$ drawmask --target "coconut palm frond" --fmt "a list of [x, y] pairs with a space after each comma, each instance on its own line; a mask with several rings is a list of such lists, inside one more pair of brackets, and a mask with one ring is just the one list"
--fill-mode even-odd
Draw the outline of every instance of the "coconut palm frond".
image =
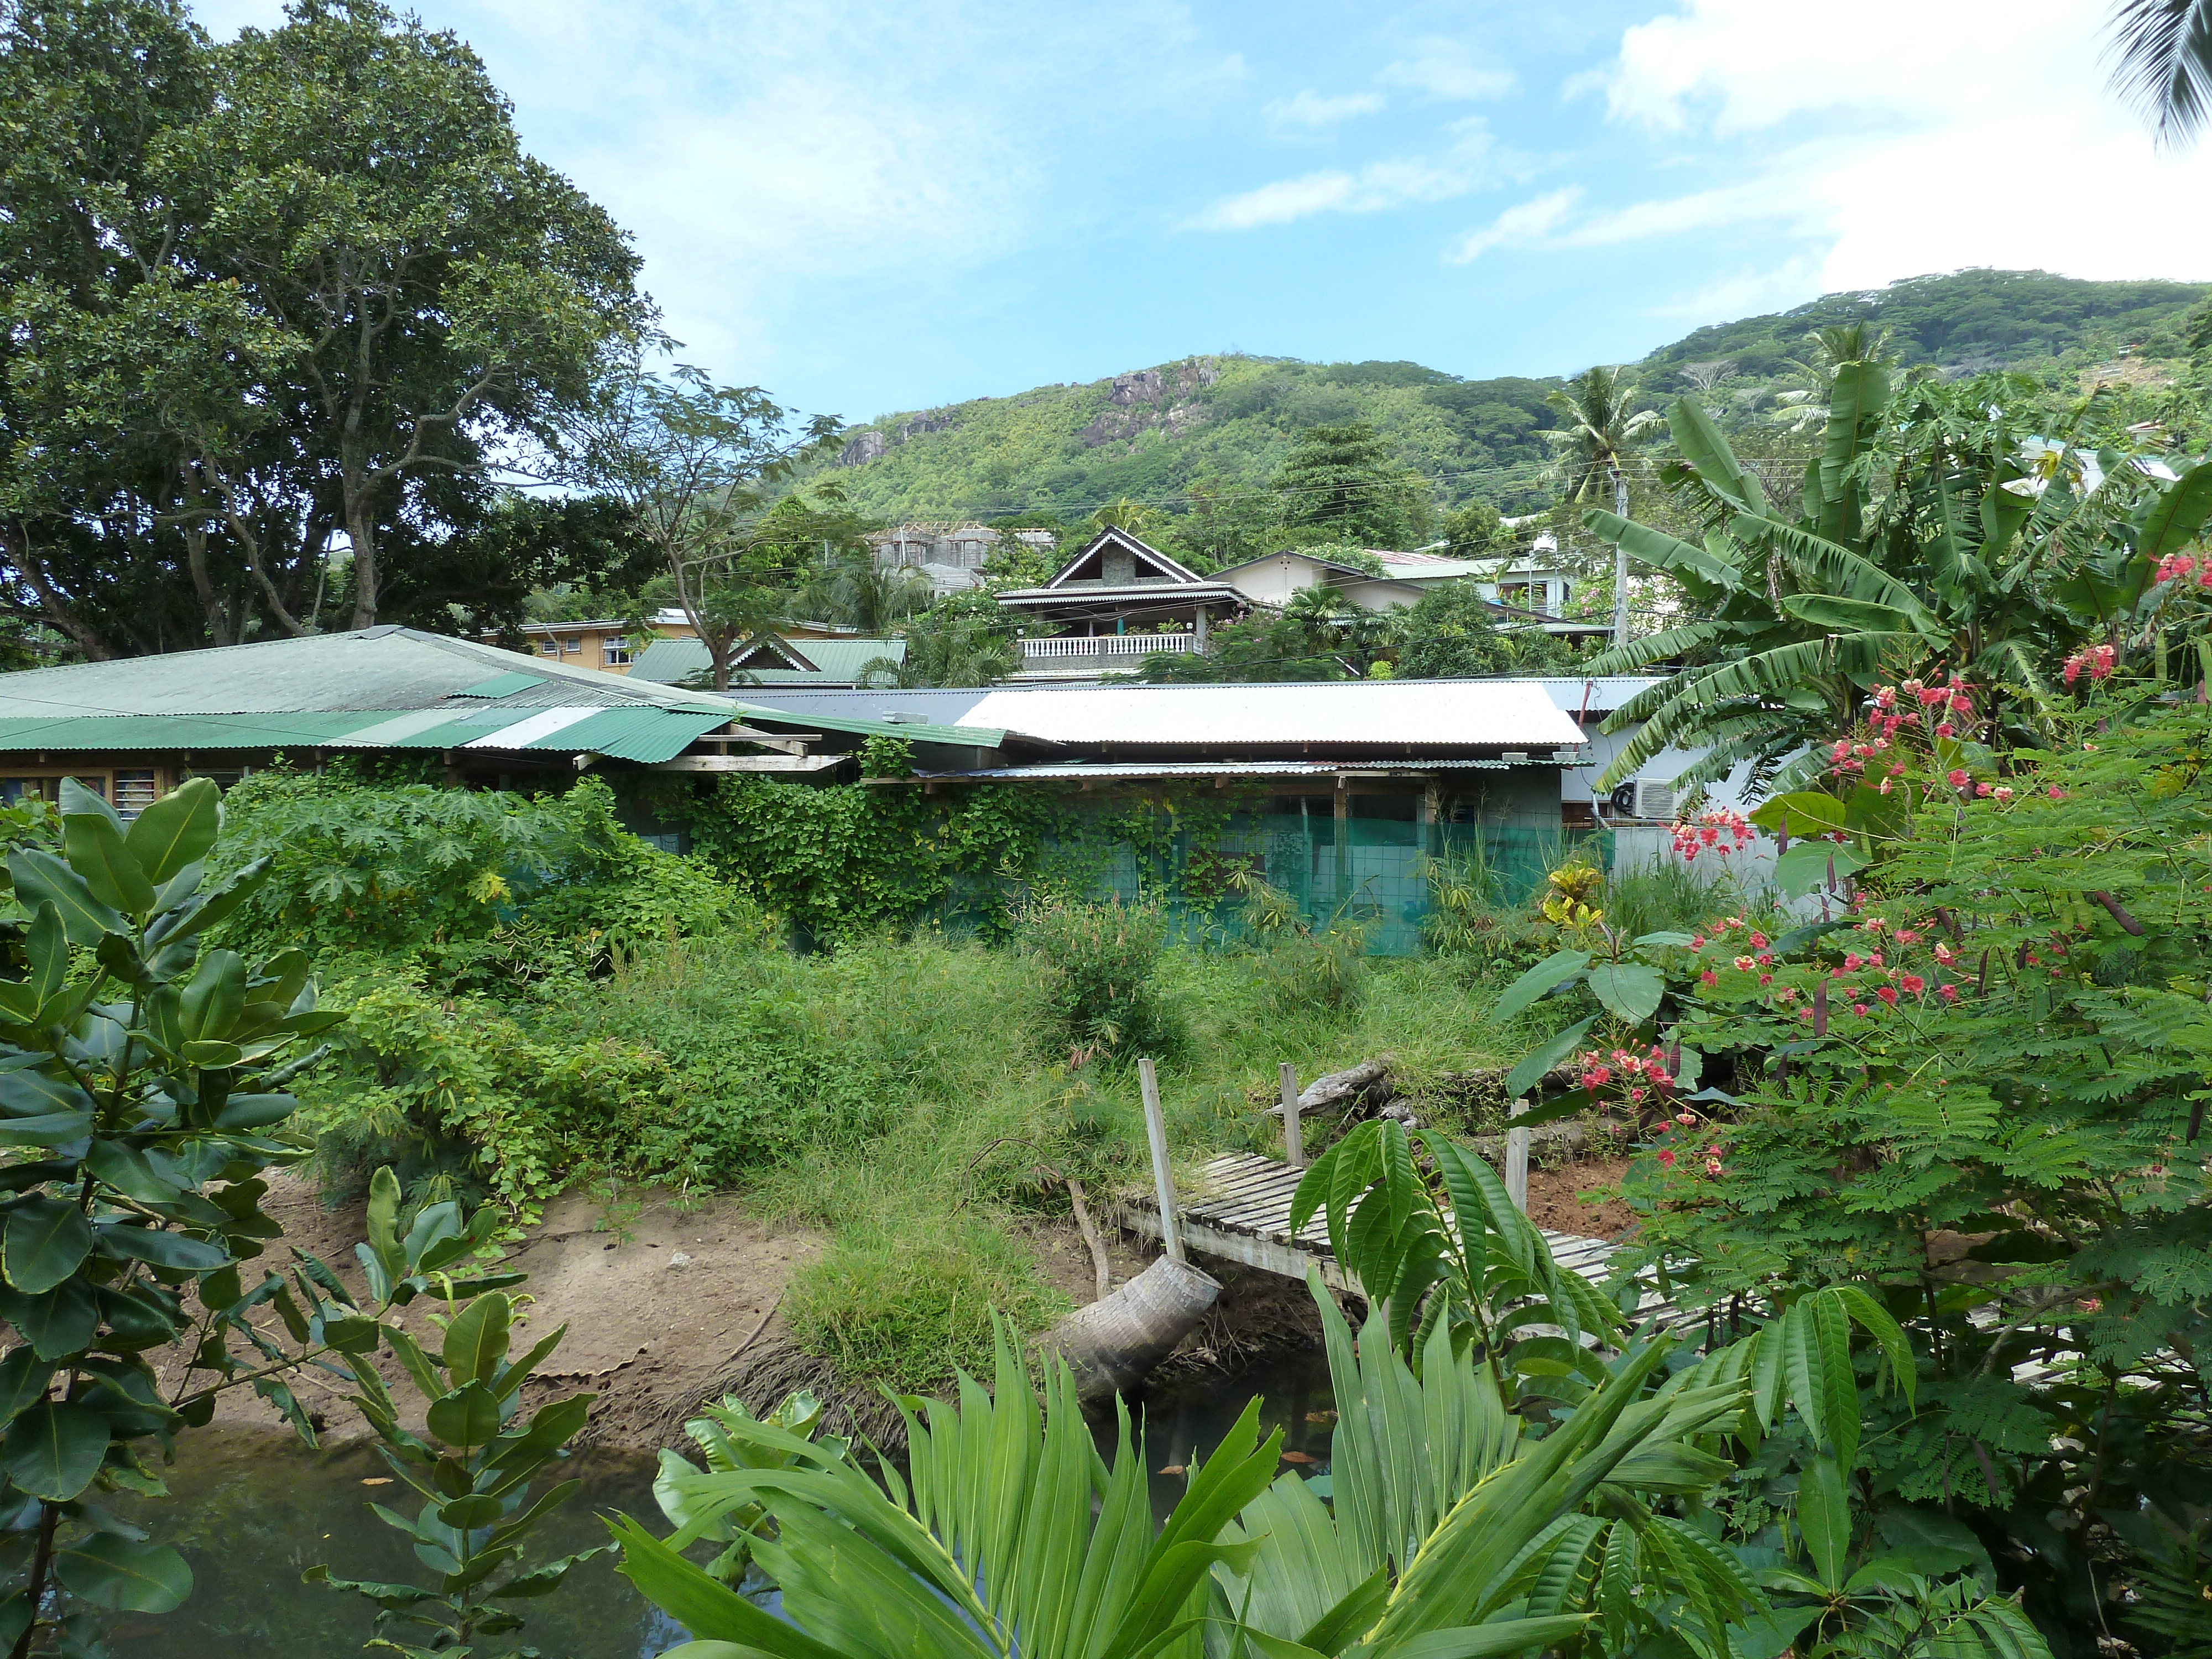
[[2112, 15], [2113, 90], [2136, 106], [2153, 124], [2160, 143], [2179, 147], [2196, 138], [2212, 118], [2212, 0], [2118, 0]]

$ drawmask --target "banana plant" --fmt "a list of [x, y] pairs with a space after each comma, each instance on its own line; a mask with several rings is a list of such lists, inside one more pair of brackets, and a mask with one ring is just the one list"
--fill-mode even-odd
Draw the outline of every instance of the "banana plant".
[[[1391, 1340], [1411, 1359], [1423, 1352], [1430, 1330], [1444, 1324], [1474, 1342], [1510, 1399], [1547, 1392], [1574, 1397], [1599, 1373], [1581, 1338], [1609, 1339], [1622, 1324], [1617, 1307], [1581, 1275], [1556, 1265], [1542, 1232], [1516, 1206], [1490, 1165], [1440, 1133], [1409, 1133], [1395, 1121], [1373, 1120], [1359, 1124], [1311, 1163], [1293, 1196], [1290, 1222], [1294, 1231], [1324, 1213], [1335, 1259], [1357, 1279], [1370, 1304], [1382, 1310]], [[1422, 1176], [1415, 1150], [1435, 1168], [1440, 1191]]]
[[1672, 576], [1699, 617], [1594, 659], [1590, 672], [1622, 674], [1683, 657], [1693, 664], [1616, 709], [1602, 729], [1634, 732], [1595, 786], [1609, 789], [1671, 745], [1707, 750], [1677, 783], [1712, 782], [1747, 762], [1759, 783], [1786, 769], [1793, 757], [1850, 728], [1860, 695], [1875, 680], [1948, 669], [2003, 693], [1994, 709], [2000, 732], [2028, 738], [2058, 663], [2094, 632], [2120, 643], [2160, 561], [2197, 537], [2212, 514], [2212, 463], [2179, 471], [2118, 449], [2033, 434], [2018, 411], [2033, 389], [1997, 386], [2009, 415], [1979, 381], [1952, 388], [1917, 380], [1899, 390], [1883, 363], [1867, 357], [1837, 366], [1821, 453], [1808, 470], [1798, 515], [1785, 518], [1699, 404], [1685, 397], [1668, 411], [1678, 456], [1669, 481], [1706, 528], [1696, 541], [1601, 510], [1584, 514], [1584, 526], [1643, 565]]

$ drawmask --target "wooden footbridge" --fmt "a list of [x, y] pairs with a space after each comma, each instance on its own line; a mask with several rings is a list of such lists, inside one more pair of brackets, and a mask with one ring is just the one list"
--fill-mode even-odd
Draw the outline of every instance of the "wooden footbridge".
[[[1361, 1288], [1338, 1262], [1328, 1244], [1325, 1218], [1318, 1214], [1295, 1233], [1289, 1225], [1292, 1200], [1304, 1170], [1279, 1159], [1248, 1152], [1218, 1156], [1202, 1167], [1197, 1192], [1170, 1201], [1175, 1232], [1184, 1249], [1304, 1281], [1309, 1268], [1318, 1268], [1326, 1284], [1357, 1295]], [[1606, 1279], [1615, 1247], [1605, 1241], [1543, 1229], [1555, 1262], [1596, 1282]], [[1130, 1194], [1114, 1208], [1115, 1218], [1129, 1230], [1156, 1239], [1164, 1237], [1158, 1195]]]
[[[1292, 1230], [1290, 1217], [1297, 1188], [1305, 1172], [1300, 1126], [1301, 1097], [1291, 1066], [1283, 1066], [1281, 1112], [1285, 1127], [1285, 1158], [1236, 1152], [1215, 1158], [1200, 1169], [1198, 1191], [1186, 1197], [1176, 1194], [1170, 1170], [1153, 1064], [1147, 1059], [1139, 1065], [1155, 1181], [1152, 1194], [1129, 1193], [1111, 1208], [1112, 1218], [1129, 1230], [1162, 1241], [1168, 1253], [1179, 1257], [1186, 1249], [1303, 1281], [1310, 1269], [1318, 1269], [1325, 1284], [1357, 1295], [1361, 1286], [1334, 1256], [1323, 1216], [1316, 1215], [1301, 1229]], [[1597, 1282], [1607, 1279], [1615, 1247], [1606, 1241], [1542, 1229], [1556, 1264]], [[1525, 1211], [1529, 1131], [1512, 1128], [1507, 1137], [1504, 1181], [1515, 1202]]]

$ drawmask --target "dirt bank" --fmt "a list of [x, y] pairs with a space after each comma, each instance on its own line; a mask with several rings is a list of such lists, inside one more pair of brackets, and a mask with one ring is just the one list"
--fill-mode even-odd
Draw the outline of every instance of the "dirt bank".
[[1589, 1158], [1553, 1169], [1531, 1167], [1528, 1178], [1528, 1214], [1542, 1228], [1590, 1237], [1613, 1239], [1632, 1224], [1635, 1214], [1619, 1200], [1584, 1199], [1583, 1194], [1619, 1184], [1631, 1164], [1626, 1158]]
[[[864, 1432], [887, 1446], [903, 1439], [898, 1413], [876, 1389], [842, 1384], [824, 1362], [792, 1342], [778, 1304], [790, 1273], [822, 1250], [823, 1238], [802, 1227], [765, 1221], [727, 1195], [681, 1206], [647, 1189], [612, 1207], [577, 1191], [558, 1198], [510, 1260], [526, 1273], [528, 1341], [564, 1322], [569, 1333], [525, 1394], [526, 1403], [584, 1389], [599, 1395], [580, 1443], [646, 1450], [684, 1443], [683, 1424], [703, 1401], [732, 1392], [757, 1407], [771, 1406], [793, 1388], [809, 1387], [824, 1400], [830, 1430]], [[1220, 1304], [1155, 1374], [1162, 1385], [1236, 1371], [1318, 1340], [1318, 1322], [1302, 1285], [1212, 1263], [1224, 1283]], [[273, 1268], [289, 1265], [288, 1243], [321, 1257], [357, 1292], [362, 1283], [353, 1247], [365, 1237], [361, 1202], [328, 1208], [305, 1182], [279, 1176], [266, 1206], [286, 1237], [261, 1260]], [[1045, 1274], [1079, 1306], [1095, 1297], [1092, 1261], [1073, 1225], [1034, 1222], [1021, 1230]], [[359, 1426], [341, 1379], [310, 1370], [294, 1383], [302, 1404], [333, 1438], [349, 1438]], [[282, 1427], [276, 1407], [241, 1388], [221, 1396], [219, 1422]], [[1150, 1242], [1109, 1234], [1109, 1259], [1116, 1285], [1142, 1270], [1158, 1251]], [[403, 1402], [415, 1399], [386, 1355], [380, 1363]], [[430, 1329], [418, 1305], [402, 1322], [426, 1338]]]

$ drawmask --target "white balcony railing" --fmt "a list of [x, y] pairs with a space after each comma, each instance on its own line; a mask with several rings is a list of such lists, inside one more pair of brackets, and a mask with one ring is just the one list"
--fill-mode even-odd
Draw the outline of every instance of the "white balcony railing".
[[1093, 636], [1066, 635], [1024, 640], [1023, 649], [1025, 660], [1112, 656], [1139, 656], [1152, 652], [1194, 653], [1200, 648], [1194, 632], [1161, 635], [1109, 635]]

